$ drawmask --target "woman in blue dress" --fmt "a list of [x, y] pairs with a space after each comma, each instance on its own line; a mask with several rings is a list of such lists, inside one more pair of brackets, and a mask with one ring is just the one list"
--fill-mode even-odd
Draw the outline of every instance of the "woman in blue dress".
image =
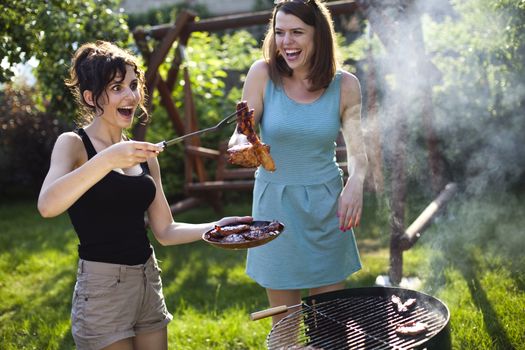
[[[248, 71], [243, 90], [243, 98], [255, 111], [254, 118], [260, 129], [262, 141], [270, 146], [276, 169], [271, 173], [261, 167], [257, 170], [253, 196], [252, 216], [256, 220], [277, 220], [285, 223], [285, 231], [276, 239], [265, 245], [248, 250], [246, 271], [249, 276], [266, 289], [270, 306], [295, 305], [301, 303], [301, 290], [308, 289], [310, 295], [343, 289], [345, 278], [362, 268], [352, 228], [359, 225], [362, 211], [363, 183], [368, 164], [361, 126], [361, 94], [359, 81], [354, 75], [339, 68], [336, 58], [337, 47], [330, 13], [322, 2], [317, 0], [286, 0], [276, 4], [263, 47], [264, 59], [256, 61]], [[335, 142], [340, 130], [344, 137], [348, 153], [349, 176], [343, 184], [343, 173], [335, 159]], [[230, 147], [248, 142], [245, 136], [235, 132], [230, 141]], [[274, 324], [287, 314], [273, 316]]]

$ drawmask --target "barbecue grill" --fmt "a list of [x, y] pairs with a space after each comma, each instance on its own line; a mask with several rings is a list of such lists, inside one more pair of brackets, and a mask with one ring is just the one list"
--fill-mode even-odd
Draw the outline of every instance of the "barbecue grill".
[[[299, 310], [295, 311], [278, 322], [272, 329], [267, 337], [267, 345], [269, 350], [277, 349], [282, 350], [302, 349], [307, 350], [368, 349], [390, 349], [394, 350], [419, 349], [450, 349], [449, 312], [447, 306], [438, 299], [420, 292], [400, 288], [378, 287], [349, 289], [326, 293], [304, 298]], [[428, 329], [424, 332], [416, 335], [401, 335], [395, 331], [398, 326], [412, 321], [425, 323]], [[404, 313], [399, 313], [391, 300], [393, 294], [404, 300], [416, 298], [416, 306]]]

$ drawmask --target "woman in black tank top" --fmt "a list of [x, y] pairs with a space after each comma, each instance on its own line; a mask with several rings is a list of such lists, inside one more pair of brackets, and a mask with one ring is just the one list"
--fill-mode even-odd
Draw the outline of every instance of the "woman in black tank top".
[[139, 108], [147, 116], [144, 106], [144, 75], [132, 54], [108, 42], [99, 41], [82, 45], [74, 55], [67, 84], [72, 90], [83, 113], [79, 129], [59, 135], [53, 150], [49, 171], [42, 186], [38, 201], [38, 209], [43, 217], [54, 217], [67, 211], [79, 239], [79, 266], [73, 299], [72, 320], [72, 333], [78, 349], [97, 349], [118, 347], [124, 349], [167, 349], [167, 323], [173, 318], [166, 309], [160, 285], [159, 269], [145, 229], [144, 213], [147, 213], [150, 227], [156, 239], [163, 245], [183, 244], [201, 239], [201, 234], [216, 225], [225, 225], [235, 222], [250, 222], [252, 217], [227, 217], [215, 222], [197, 224], [175, 223], [162, 188], [160, 169], [157, 157], [163, 148], [153, 143], [128, 140], [123, 134], [124, 129], [131, 127], [135, 113]]

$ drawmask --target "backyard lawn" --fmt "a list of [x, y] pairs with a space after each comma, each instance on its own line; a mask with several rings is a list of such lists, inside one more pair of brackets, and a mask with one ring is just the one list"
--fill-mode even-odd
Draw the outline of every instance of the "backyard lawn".
[[[418, 276], [422, 282], [420, 290], [440, 299], [449, 307], [451, 314], [450, 329], [454, 349], [525, 349], [525, 216], [525, 201], [513, 195], [500, 195], [489, 198], [464, 199], [460, 196], [450, 204], [446, 215], [439, 217], [412, 250], [404, 253], [404, 276]], [[73, 349], [69, 318], [72, 291], [75, 279], [76, 251], [77, 240], [66, 215], [51, 219], [43, 219], [37, 214], [35, 202], [0, 203], [0, 349]], [[169, 309], [175, 317], [168, 328], [170, 349], [264, 349], [266, 337], [271, 328], [270, 319], [250, 322], [249, 313], [267, 308], [265, 292], [244, 274], [244, 251], [228, 251], [197, 242], [183, 246], [169, 247], [154, 246], [163, 271], [164, 291]], [[388, 210], [374, 197], [368, 197], [363, 226], [356, 231], [364, 268], [347, 281], [348, 287], [373, 285], [376, 277], [388, 272]], [[199, 208], [177, 216], [178, 221], [197, 222], [215, 219], [216, 215], [208, 208]], [[249, 214], [249, 203], [225, 207], [225, 215]]]

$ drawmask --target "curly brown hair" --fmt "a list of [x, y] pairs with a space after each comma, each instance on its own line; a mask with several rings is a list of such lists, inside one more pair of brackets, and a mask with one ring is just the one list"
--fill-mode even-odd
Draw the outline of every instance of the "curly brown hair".
[[[103, 111], [103, 107], [99, 104], [99, 98], [106, 93], [106, 88], [111, 81], [119, 74], [122, 80], [125, 78], [127, 65], [132, 67], [137, 77], [139, 84], [138, 89], [141, 96], [139, 107], [142, 112], [140, 118], [147, 120], [148, 114], [144, 104], [146, 98], [146, 94], [144, 73], [139, 67], [137, 58], [130, 52], [119, 47], [112, 43], [105, 41], [97, 41], [84, 44], [77, 49], [72, 59], [71, 66], [69, 71], [70, 77], [65, 79], [65, 83], [71, 90], [81, 110], [77, 121], [80, 127], [92, 121], [96, 114], [96, 110], [98, 109]], [[85, 101], [83, 94], [86, 90], [91, 91], [93, 96], [94, 106]]]

